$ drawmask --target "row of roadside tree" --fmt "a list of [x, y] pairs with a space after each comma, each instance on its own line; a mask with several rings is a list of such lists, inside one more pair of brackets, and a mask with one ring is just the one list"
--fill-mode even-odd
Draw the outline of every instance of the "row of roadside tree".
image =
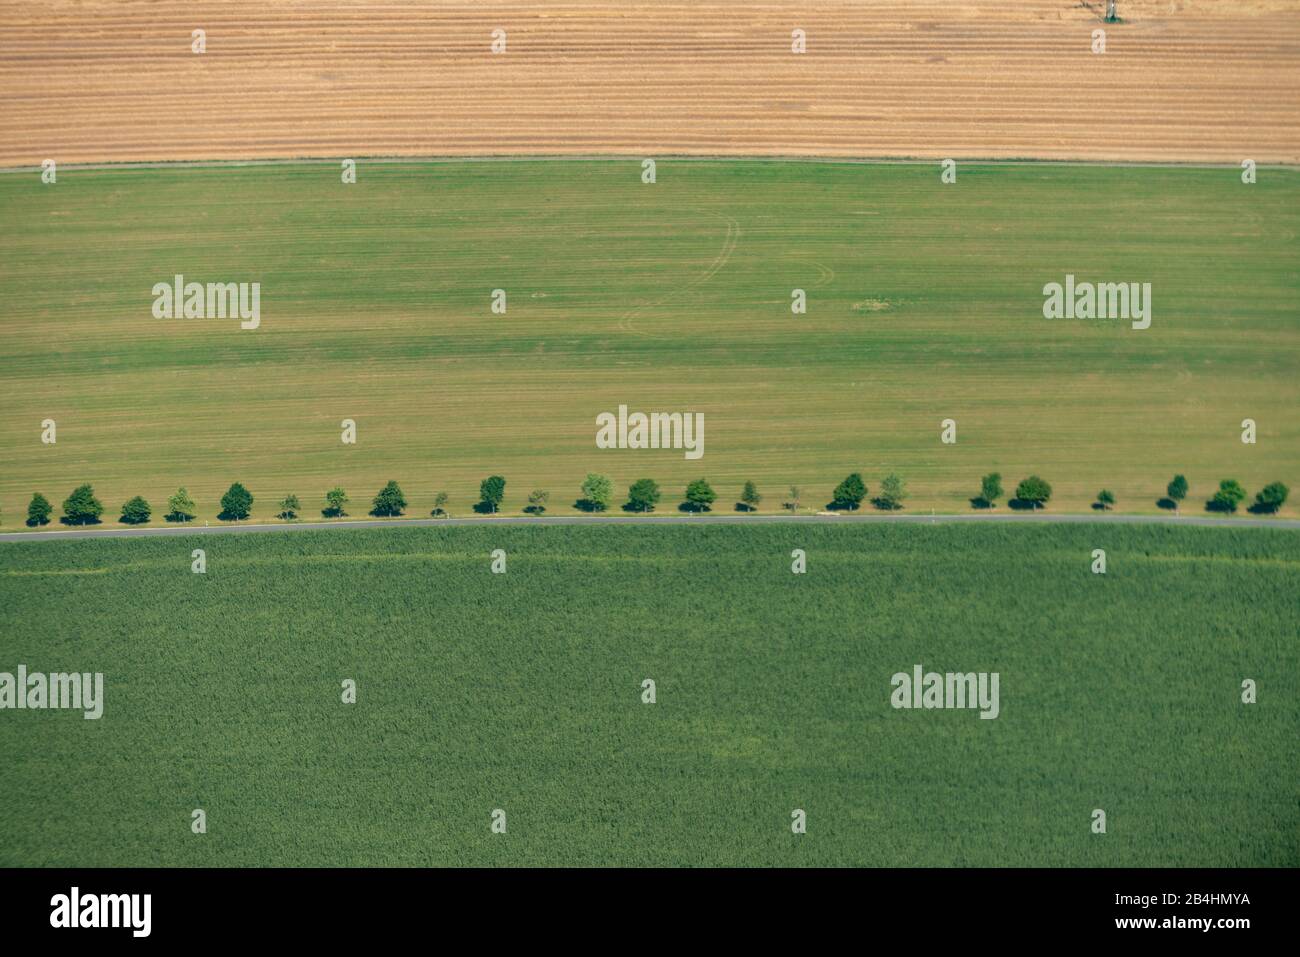
[[[886, 475], [873, 498], [861, 473], [853, 472], [837, 485], [826, 508], [835, 511], [855, 511], [868, 501], [881, 511], [901, 510], [908, 495], [905, 482], [895, 474]], [[70, 525], [98, 525], [105, 510], [90, 484], [82, 484], [63, 501], [62, 523]], [[607, 474], [588, 473], [573, 507], [591, 513], [605, 512], [615, 506], [614, 482]], [[1052, 497], [1052, 485], [1034, 474], [1019, 482], [1007, 504], [1016, 509], [1041, 509]], [[630, 484], [621, 510], [636, 513], [652, 513], [662, 502], [662, 489], [656, 481], [644, 477]], [[236, 481], [221, 498], [218, 519], [237, 522], [249, 518], [255, 499], [245, 486]], [[369, 514], [379, 517], [403, 516], [410, 504], [397, 482], [391, 480], [372, 498]], [[719, 497], [710, 483], [702, 477], [686, 485], [678, 509], [687, 512], [710, 512]], [[495, 474], [480, 482], [479, 501], [471, 507], [479, 514], [498, 514], [505, 499], [506, 478]], [[1247, 492], [1236, 479], [1224, 479], [1206, 504], [1206, 510], [1233, 513], [1247, 498]], [[195, 520], [199, 509], [184, 486], [168, 499], [165, 520], [183, 524]], [[1290, 490], [1281, 482], [1270, 483], [1257, 493], [1250, 512], [1274, 514], [1285, 503]], [[1005, 494], [999, 472], [983, 476], [979, 493], [970, 500], [973, 508], [992, 509]], [[136, 496], [123, 503], [118, 521], [131, 525], [148, 524], [154, 512], [144, 497]], [[344, 489], [336, 487], [325, 493], [321, 514], [329, 519], [346, 517], [351, 500]], [[1183, 475], [1175, 475], [1157, 505], [1177, 512], [1191, 489]], [[34, 527], [48, 524], [54, 511], [50, 501], [37, 492], [27, 507], [27, 525]], [[734, 509], [743, 512], [756, 512], [763, 498], [753, 481], [746, 481]], [[297, 494], [288, 494], [279, 501], [276, 518], [298, 520], [304, 511]], [[533, 489], [523, 512], [534, 515], [546, 513], [550, 498], [549, 490]], [[781, 507], [795, 513], [800, 509], [804, 492], [800, 486], [790, 486]], [[438, 491], [430, 514], [436, 517], [450, 517], [448, 492]], [[1102, 488], [1093, 507], [1104, 511], [1114, 507], [1117, 499], [1110, 491]]]

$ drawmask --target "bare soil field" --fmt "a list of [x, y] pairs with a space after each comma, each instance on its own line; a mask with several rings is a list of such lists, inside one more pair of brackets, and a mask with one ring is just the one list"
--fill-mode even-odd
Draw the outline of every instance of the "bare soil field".
[[[1120, 0], [1121, 24], [1102, 25], [1103, 1], [1027, 0], [619, 3], [609, 2], [342, 3], [143, 0], [62, 0], [25, 4], [0, 4], [0, 166], [35, 166], [47, 157], [65, 163], [248, 158], [561, 153], [816, 155], [854, 157], [963, 157], [1205, 162], [1296, 162], [1300, 157], [1300, 1], [1244, 0], [1229, 6], [1204, 0]], [[791, 53], [791, 33], [806, 30], [807, 53]], [[1106, 29], [1106, 53], [1092, 53], [1092, 30]], [[206, 52], [191, 52], [192, 30], [206, 30]], [[490, 51], [495, 29], [506, 31], [505, 53]]]

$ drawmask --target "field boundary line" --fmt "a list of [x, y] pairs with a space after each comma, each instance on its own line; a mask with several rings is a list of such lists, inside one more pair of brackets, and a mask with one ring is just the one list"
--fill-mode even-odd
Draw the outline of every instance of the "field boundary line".
[[[472, 155], [438, 154], [423, 156], [358, 155], [326, 157], [137, 161], [59, 164], [59, 171], [93, 171], [202, 168], [230, 168], [279, 166], [338, 165], [345, 159], [369, 163], [422, 165], [427, 164], [561, 162], [637, 162], [650, 157], [657, 161], [712, 163], [798, 163], [836, 165], [881, 165], [932, 166], [940, 159], [910, 156], [894, 157], [830, 157], [811, 154], [688, 154], [656, 153], [652, 151], [638, 154], [608, 153], [580, 154], [506, 154]], [[1149, 169], [1240, 170], [1240, 164], [1155, 161], [1061, 160], [1057, 159], [954, 157], [948, 157], [960, 164], [991, 166], [1049, 166]], [[1255, 164], [1258, 170], [1290, 171], [1300, 169], [1300, 165], [1282, 162], [1264, 162]], [[0, 174], [41, 173], [41, 166], [0, 166]]]

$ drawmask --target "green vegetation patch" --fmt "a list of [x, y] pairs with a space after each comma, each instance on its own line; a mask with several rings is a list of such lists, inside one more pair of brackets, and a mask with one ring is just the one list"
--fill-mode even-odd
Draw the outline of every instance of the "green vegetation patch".
[[[103, 717], [89, 721], [73, 710], [0, 710], [0, 865], [454, 865], [518, 864], [1294, 866], [1300, 863], [1295, 782], [1300, 680], [1296, 633], [1300, 535], [1276, 530], [1081, 525], [626, 526], [417, 528], [0, 544], [0, 595], [6, 626], [0, 670], [103, 672]], [[894, 710], [890, 679], [919, 665], [932, 671], [998, 673], [999, 717], [984, 721], [977, 710]], [[190, 833], [193, 809], [205, 809], [207, 834]], [[1090, 832], [1094, 808], [1107, 812], [1107, 834]], [[807, 812], [807, 834], [791, 833], [792, 810]], [[1257, 682], [1258, 703], [1242, 704], [1242, 680]], [[807, 574], [792, 574], [792, 549], [806, 551]], [[206, 550], [206, 574], [192, 574], [192, 549]], [[507, 812], [506, 834], [491, 833], [492, 810]], [[1091, 573], [1096, 548], [1107, 550], [1107, 573]], [[343, 680], [356, 681], [357, 703], [342, 703]], [[493, 550], [505, 550], [505, 575], [491, 572]], [[656, 703], [642, 703], [644, 679], [656, 682]]]
[[[469, 512], [487, 475], [508, 479], [500, 511], [518, 515], [533, 490], [549, 491], [549, 513], [575, 513], [586, 474], [610, 475], [617, 496], [644, 477], [663, 488], [662, 509], [677, 508], [688, 483], [706, 477], [729, 512], [753, 480], [765, 511], [778, 510], [790, 484], [804, 488], [806, 506], [823, 507], [844, 475], [860, 471], [873, 501], [890, 473], [906, 482], [908, 510], [968, 511], [984, 474], [1001, 473], [1009, 493], [1030, 474], [1051, 483], [1053, 509], [1086, 513], [1100, 488], [1114, 493], [1117, 510], [1154, 513], [1172, 474], [1189, 477], [1188, 509], [1201, 511], [1223, 479], [1239, 479], [1251, 498], [1270, 481], [1300, 488], [1300, 321], [1300, 173], [1267, 168], [1247, 187], [1236, 169], [962, 164], [956, 184], [941, 184], [938, 165], [660, 160], [655, 185], [642, 184], [638, 161], [360, 163], [356, 185], [342, 185], [336, 164], [64, 171], [52, 187], [33, 174], [0, 175], [0, 381], [5, 382], [0, 509], [6, 527], [19, 527], [34, 491], [56, 505], [83, 482], [92, 484], [110, 523], [136, 495], [152, 505], [154, 524], [179, 486], [189, 489], [200, 521], [215, 521], [226, 488], [239, 481], [253, 494], [252, 520], [271, 521], [287, 494], [299, 496], [302, 518], [319, 517], [329, 489], [345, 488], [359, 515], [388, 480], [400, 482], [412, 514], [429, 514], [443, 489], [452, 515]], [[1152, 324], [1043, 318], [1043, 286], [1071, 274], [1088, 283], [1151, 283]], [[596, 449], [596, 416], [629, 408], [705, 415], [704, 458], [689, 461], [680, 449]], [[260, 283], [260, 325], [244, 331], [238, 319], [154, 319], [152, 288], [179, 275], [200, 283]], [[1258, 422], [1257, 444], [1241, 444], [1243, 418]], [[939, 442], [944, 419], [956, 420], [956, 445]], [[39, 441], [45, 419], [57, 422], [57, 444]], [[792, 314], [792, 290], [806, 292], [807, 313]], [[345, 418], [356, 423], [356, 445], [340, 441]], [[491, 311], [495, 289], [506, 291], [506, 313]]]

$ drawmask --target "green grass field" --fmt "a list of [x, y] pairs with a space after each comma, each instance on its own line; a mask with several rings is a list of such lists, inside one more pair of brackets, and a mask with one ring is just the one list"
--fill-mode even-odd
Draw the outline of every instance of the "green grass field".
[[[985, 524], [980, 526], [466, 527], [0, 544], [0, 598], [7, 624], [1, 669], [103, 671], [106, 685], [102, 719], [61, 711], [0, 711], [0, 865], [672, 864], [1290, 866], [1300, 864], [1295, 744], [1300, 726], [1300, 652], [1296, 637], [1300, 534], [1271, 530]], [[974, 711], [891, 709], [890, 677], [919, 663], [936, 671], [998, 671], [1001, 716], [981, 721]], [[1108, 549], [1108, 574], [1090, 574], [1091, 549]], [[190, 573], [191, 548], [207, 549], [208, 574]], [[790, 574], [790, 550], [807, 550], [808, 574]], [[1242, 679], [1258, 682], [1258, 704], [1241, 704]], [[490, 573], [489, 553], [507, 550], [507, 574]], [[207, 811], [208, 833], [190, 833], [192, 809]], [[793, 808], [807, 811], [807, 834], [790, 833]], [[358, 681], [356, 704], [340, 702], [342, 679]], [[1089, 832], [1094, 808], [1108, 813], [1106, 835]], [[657, 703], [641, 704], [641, 681], [657, 681]], [[491, 834], [490, 813], [506, 810], [507, 833]]]
[[[1174, 471], [1188, 475], [1195, 510], [1223, 477], [1238, 477], [1252, 494], [1270, 480], [1300, 487], [1299, 173], [1264, 169], [1256, 186], [1242, 186], [1237, 171], [1050, 165], [962, 165], [956, 186], [940, 185], [937, 166], [660, 160], [657, 185], [642, 185], [639, 161], [361, 164], [357, 184], [343, 186], [336, 164], [60, 172], [56, 186], [28, 173], [0, 175], [0, 373], [6, 393], [0, 424], [0, 508], [7, 528], [19, 527], [33, 490], [59, 504], [76, 483], [93, 482], [113, 521], [126, 498], [142, 493], [161, 516], [167, 494], [186, 484], [210, 521], [222, 490], [238, 479], [255, 493], [254, 518], [269, 519], [280, 496], [294, 491], [313, 516], [327, 488], [345, 486], [358, 513], [387, 479], [401, 482], [416, 514], [428, 514], [435, 490], [450, 490], [452, 512], [467, 512], [484, 475], [507, 476], [506, 510], [518, 512], [531, 488], [549, 489], [553, 511], [569, 511], [587, 471], [611, 473], [620, 495], [634, 478], [652, 476], [674, 502], [688, 480], [707, 475], [728, 510], [746, 479], [755, 479], [773, 510], [793, 482], [819, 507], [844, 473], [861, 469], [873, 491], [890, 470], [909, 481], [911, 509], [966, 510], [983, 473], [997, 469], [1009, 483], [1036, 471], [1055, 485], [1054, 509], [1084, 511], [1102, 486], [1116, 491], [1120, 510], [1151, 512]], [[594, 417], [623, 403], [644, 411], [700, 411], [707, 417], [705, 458], [689, 463], [680, 452], [596, 450]], [[1152, 282], [1153, 326], [1136, 332], [1125, 323], [1042, 319], [1042, 288], [1070, 272], [1083, 280]], [[233, 320], [154, 320], [151, 287], [179, 272], [191, 280], [262, 283], [262, 327], [243, 332]], [[357, 420], [359, 444], [340, 444], [340, 421]], [[939, 443], [942, 419], [958, 421], [958, 445]], [[1258, 445], [1240, 443], [1240, 421], [1258, 421]], [[808, 315], [790, 314], [794, 287], [808, 291]], [[508, 314], [490, 313], [490, 290], [507, 290]], [[57, 421], [57, 445], [40, 444], [42, 420]]]

